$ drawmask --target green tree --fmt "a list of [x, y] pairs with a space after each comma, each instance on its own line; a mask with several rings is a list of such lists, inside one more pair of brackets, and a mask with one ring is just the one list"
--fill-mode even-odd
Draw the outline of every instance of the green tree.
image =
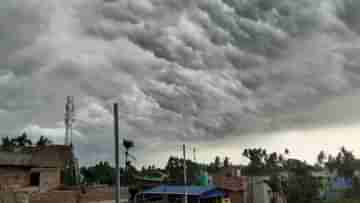
[[210, 163], [207, 167], [207, 171], [210, 173], [217, 173], [221, 168], [221, 158], [218, 156], [216, 156], [213, 162]]
[[311, 203], [318, 202], [319, 196], [320, 186], [321, 188], [320, 181], [317, 179], [312, 177], [311, 172], [313, 167], [305, 162], [306, 161], [302, 161], [295, 159], [288, 159], [283, 161], [283, 169], [289, 173], [289, 176], [287, 180], [282, 182], [281, 185], [282, 190], [287, 198], [287, 202], [298, 203]]
[[82, 182], [86, 184], [104, 184], [113, 185], [115, 182], [115, 168], [114, 168], [106, 161], [100, 161], [100, 162], [93, 166], [86, 167], [84, 166], [80, 168], [80, 173], [83, 178]]
[[6, 151], [12, 151], [16, 146], [16, 145], [12, 139], [11, 139], [7, 136], [5, 137], [3, 137], [2, 140], [2, 146], [1, 144], [2, 149], [4, 149]]
[[275, 152], [274, 152], [269, 155], [265, 157], [265, 168], [270, 171], [272, 171], [280, 169], [281, 163], [283, 159], [282, 157]]
[[[170, 157], [165, 168], [169, 176], [169, 179], [170, 183], [175, 184], [184, 184], [184, 176], [183, 159], [180, 159], [176, 157]], [[198, 164], [190, 160], [186, 160], [187, 170], [187, 183], [190, 184], [195, 184], [197, 181], [198, 176], [199, 178], [201, 168]]]
[[128, 170], [131, 164], [131, 161], [129, 159], [129, 150], [135, 146], [134, 142], [132, 140], [128, 140], [124, 139], [123, 142], [123, 146], [125, 149], [125, 184], [127, 185], [130, 181], [131, 171]]
[[313, 178], [309, 173], [298, 173], [300, 174], [294, 173], [296, 174], [291, 175], [286, 183], [283, 188], [285, 194], [287, 198], [287, 202], [298, 203], [309, 203], [318, 202], [319, 195], [320, 183], [317, 179]]
[[[273, 152], [268, 155], [265, 149], [257, 148], [259, 149], [247, 149], [243, 151], [243, 156], [247, 157], [250, 161], [244, 172], [250, 176], [263, 174], [270, 175], [270, 179], [264, 181], [269, 187], [272, 193], [281, 193], [285, 194], [287, 198], [287, 202], [296, 203], [312, 203], [317, 201], [320, 187], [319, 181], [311, 176], [311, 169], [314, 168], [306, 163], [306, 162], [294, 159], [286, 159], [284, 155]], [[280, 176], [280, 171], [284, 171], [288, 172], [289, 176], [287, 179]], [[285, 149], [285, 155], [289, 154], [289, 150]], [[275, 202], [275, 199], [271, 200]]]
[[316, 165], [321, 168], [324, 166], [324, 162], [326, 158], [326, 155], [324, 151], [320, 151], [320, 152], [317, 157], [317, 163]]
[[20, 136], [10, 139], [7, 135], [7, 137], [2, 138], [2, 145], [1, 145], [4, 150], [11, 151], [15, 149], [13, 148], [22, 147], [27, 147], [32, 146], [32, 143], [31, 138], [30, 140], [25, 132], [21, 134]]
[[123, 142], [123, 146], [125, 149], [125, 158], [126, 168], [129, 164], [129, 150], [135, 146], [133, 141], [124, 139]]
[[243, 152], [243, 156], [249, 159], [250, 162], [249, 162], [248, 166], [244, 168], [244, 173], [251, 175], [256, 175], [260, 173], [263, 173], [266, 168], [265, 169], [266, 164], [266, 160], [268, 160], [268, 156], [266, 151], [265, 149], [257, 148], [259, 149], [253, 148], [255, 149], [245, 149]]
[[31, 138], [30, 140], [25, 132], [23, 133], [22, 134], [22, 135], [17, 137], [13, 139], [13, 141], [17, 147], [25, 147], [32, 146], [32, 143]]
[[218, 156], [215, 157], [214, 166], [216, 170], [217, 170], [221, 168], [221, 164], [220, 157]]
[[286, 155], [289, 155], [290, 154], [290, 150], [286, 148], [284, 152], [285, 152]]
[[230, 161], [229, 157], [225, 157], [224, 160], [223, 166], [226, 168], [230, 166]]
[[339, 176], [345, 177], [348, 178], [353, 178], [354, 172], [356, 168], [355, 167], [355, 161], [356, 161], [355, 157], [352, 152], [348, 150], [344, 147], [342, 147], [340, 151], [334, 159], [332, 156], [329, 156], [328, 161], [329, 162], [325, 163], [326, 167], [330, 169], [332, 171], [336, 170]]
[[43, 136], [42, 135], [36, 143], [37, 146], [45, 146], [53, 144], [52, 143], [52, 141], [46, 137]]

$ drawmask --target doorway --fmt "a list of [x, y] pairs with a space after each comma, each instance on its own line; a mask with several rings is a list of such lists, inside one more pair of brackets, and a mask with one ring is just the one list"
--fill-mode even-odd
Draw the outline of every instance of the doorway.
[[33, 186], [39, 186], [40, 184], [40, 172], [33, 172], [32, 174], [31, 172], [30, 179], [30, 185]]

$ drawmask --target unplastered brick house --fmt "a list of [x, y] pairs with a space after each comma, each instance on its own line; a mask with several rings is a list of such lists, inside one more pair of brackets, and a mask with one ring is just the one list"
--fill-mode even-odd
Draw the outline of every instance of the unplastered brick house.
[[241, 166], [229, 166], [223, 168], [217, 173], [212, 175], [213, 184], [224, 191], [226, 193], [226, 197], [230, 198], [231, 203], [246, 203], [247, 197], [247, 178], [243, 176], [241, 176]]
[[72, 148], [71, 146], [59, 145], [49, 145], [51, 146], [35, 147], [28, 147], [11, 151], [0, 150], [0, 191], [15, 190], [26, 188], [34, 188], [39, 191], [42, 192], [58, 188], [64, 183], [65, 169], [70, 163], [74, 163], [75, 160]]

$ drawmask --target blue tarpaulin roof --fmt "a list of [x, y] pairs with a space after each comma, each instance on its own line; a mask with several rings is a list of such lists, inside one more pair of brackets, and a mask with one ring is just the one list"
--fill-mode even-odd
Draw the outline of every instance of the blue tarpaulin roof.
[[332, 187], [332, 189], [348, 189], [352, 187], [352, 179], [348, 178], [341, 177], [337, 177], [333, 182]]
[[162, 185], [142, 192], [142, 194], [146, 195], [147, 194], [167, 194], [180, 195], [184, 195], [186, 190], [187, 195], [192, 196], [200, 196], [200, 198], [207, 198], [220, 197], [225, 195], [222, 191], [216, 189], [216, 187], [212, 186], [176, 186]]
[[200, 196], [201, 199], [207, 199], [219, 197], [224, 197], [225, 195], [226, 194], [222, 191], [218, 190], [213, 190], [211, 191], [206, 193]]

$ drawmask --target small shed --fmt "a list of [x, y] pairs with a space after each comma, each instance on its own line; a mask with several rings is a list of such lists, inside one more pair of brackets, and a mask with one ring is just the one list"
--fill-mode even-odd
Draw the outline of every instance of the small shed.
[[144, 202], [160, 202], [173, 203], [182, 202], [185, 198], [185, 194], [187, 195], [188, 203], [213, 203], [220, 202], [226, 194], [222, 191], [213, 186], [180, 186], [166, 185], [162, 185], [157, 187], [144, 191], [138, 194], [136, 198], [137, 203]]

